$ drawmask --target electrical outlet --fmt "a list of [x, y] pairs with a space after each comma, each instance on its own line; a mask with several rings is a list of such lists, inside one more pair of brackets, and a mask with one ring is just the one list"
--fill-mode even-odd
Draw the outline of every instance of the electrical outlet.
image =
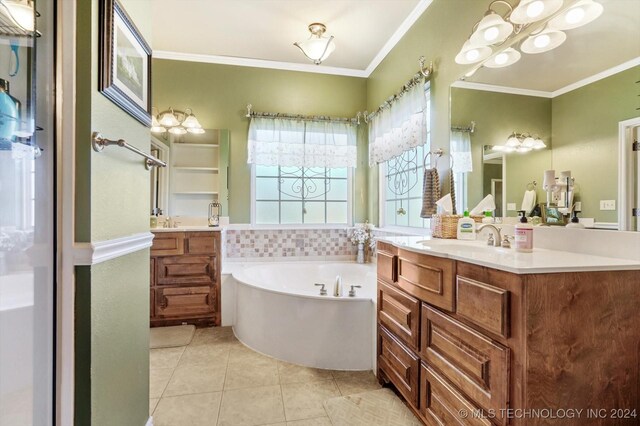
[[507, 203], [507, 210], [512, 211], [516, 211], [517, 207], [516, 209], [516, 203]]
[[612, 211], [616, 209], [616, 201], [614, 200], [600, 200], [600, 210], [603, 211]]
[[574, 205], [574, 210], [577, 211], [582, 211], [581, 204], [581, 202], [575, 202]]

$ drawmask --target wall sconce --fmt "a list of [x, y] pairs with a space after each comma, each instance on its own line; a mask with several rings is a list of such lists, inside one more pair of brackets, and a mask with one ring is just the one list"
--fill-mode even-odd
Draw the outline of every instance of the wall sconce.
[[[190, 108], [188, 108], [184, 111], [175, 110], [170, 107], [169, 109], [155, 114], [152, 113], [152, 124], [150, 132], [159, 134], [167, 132], [176, 135], [183, 135], [187, 133], [198, 134], [203, 134], [205, 131], [195, 116]], [[157, 108], [153, 107], [152, 112], [155, 108], [157, 112]]]
[[330, 56], [335, 49], [334, 36], [328, 37], [322, 37], [326, 30], [326, 26], [321, 23], [313, 23], [309, 25], [308, 29], [311, 35], [306, 41], [292, 43], [297, 47], [298, 47], [307, 58], [314, 62], [314, 64], [319, 65]]
[[533, 136], [529, 134], [513, 132], [508, 138], [504, 145], [493, 145], [492, 150], [507, 153], [517, 152], [520, 153], [527, 153], [533, 150], [540, 150], [546, 148], [546, 145], [537, 135]]

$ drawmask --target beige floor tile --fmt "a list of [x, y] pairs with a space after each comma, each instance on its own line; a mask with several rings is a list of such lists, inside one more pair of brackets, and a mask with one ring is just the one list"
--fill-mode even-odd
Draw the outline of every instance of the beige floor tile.
[[275, 359], [265, 355], [263, 355], [243, 345], [241, 345], [231, 349], [229, 355], [229, 365], [250, 365], [254, 363], [265, 362], [275, 362]]
[[185, 347], [178, 347], [174, 348], [150, 349], [150, 369], [167, 368], [175, 368], [177, 365], [182, 355], [185, 350]]
[[366, 392], [354, 395], [328, 399], [324, 403], [327, 414], [334, 426], [421, 426], [421, 423], [397, 396], [390, 389], [380, 389], [375, 391]]
[[326, 380], [333, 378], [331, 370], [324, 370], [306, 367], [280, 361], [278, 361], [278, 371], [280, 378], [280, 383], [301, 383]]
[[334, 371], [333, 376], [340, 391], [343, 396], [380, 389], [381, 387], [372, 371]]
[[327, 417], [320, 417], [318, 418], [301, 420], [289, 422], [286, 423], [287, 426], [332, 426], [331, 420]]
[[151, 416], [157, 405], [159, 400], [159, 398], [150, 398], [149, 401], [149, 415]]
[[154, 426], [215, 426], [218, 417], [222, 393], [219, 392], [169, 397], [162, 398], [159, 402], [154, 413], [153, 418]]
[[201, 365], [205, 366], [225, 368], [229, 357], [229, 348], [224, 345], [200, 345], [193, 346], [189, 345], [186, 349], [180, 360], [179, 366], [190, 365]]
[[285, 420], [281, 391], [279, 386], [265, 386], [261, 387], [224, 391], [223, 394], [218, 425], [221, 426], [245, 426], [262, 425], [280, 422]]
[[258, 360], [252, 363], [242, 362], [231, 363], [231, 358], [227, 371], [224, 387], [225, 390], [272, 385], [279, 385], [279, 379], [278, 370], [276, 361], [268, 358]]
[[226, 368], [218, 366], [188, 365], [178, 365], [164, 392], [163, 396], [172, 396], [211, 392], [222, 391], [224, 385]]
[[150, 369], [149, 398], [160, 398], [162, 395], [173, 373], [174, 369], [172, 368], [157, 368], [153, 369]]
[[326, 399], [341, 395], [333, 380], [324, 381], [307, 383], [283, 384], [282, 387], [283, 397], [287, 422], [288, 421], [316, 418], [317, 417], [327, 416], [322, 404]]

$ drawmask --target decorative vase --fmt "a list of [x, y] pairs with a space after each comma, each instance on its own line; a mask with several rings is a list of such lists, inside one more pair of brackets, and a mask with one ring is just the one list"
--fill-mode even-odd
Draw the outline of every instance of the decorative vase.
[[358, 247], [357, 257], [356, 261], [361, 264], [365, 263], [364, 248], [364, 244], [359, 242]]

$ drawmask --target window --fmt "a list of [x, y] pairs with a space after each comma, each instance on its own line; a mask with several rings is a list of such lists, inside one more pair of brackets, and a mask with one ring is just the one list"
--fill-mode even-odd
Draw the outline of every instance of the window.
[[430, 115], [430, 91], [428, 82], [425, 86], [426, 107], [424, 111], [427, 120], [426, 131], [426, 139], [424, 145], [414, 147], [391, 159], [382, 163], [380, 169], [380, 195], [381, 201], [380, 222], [385, 226], [394, 226], [423, 228], [430, 225], [429, 219], [424, 219], [420, 217], [422, 205], [424, 169], [424, 160], [431, 148], [429, 119]]
[[254, 223], [259, 224], [348, 224], [350, 215], [351, 171], [346, 167], [339, 168], [267, 166], [254, 165]]

